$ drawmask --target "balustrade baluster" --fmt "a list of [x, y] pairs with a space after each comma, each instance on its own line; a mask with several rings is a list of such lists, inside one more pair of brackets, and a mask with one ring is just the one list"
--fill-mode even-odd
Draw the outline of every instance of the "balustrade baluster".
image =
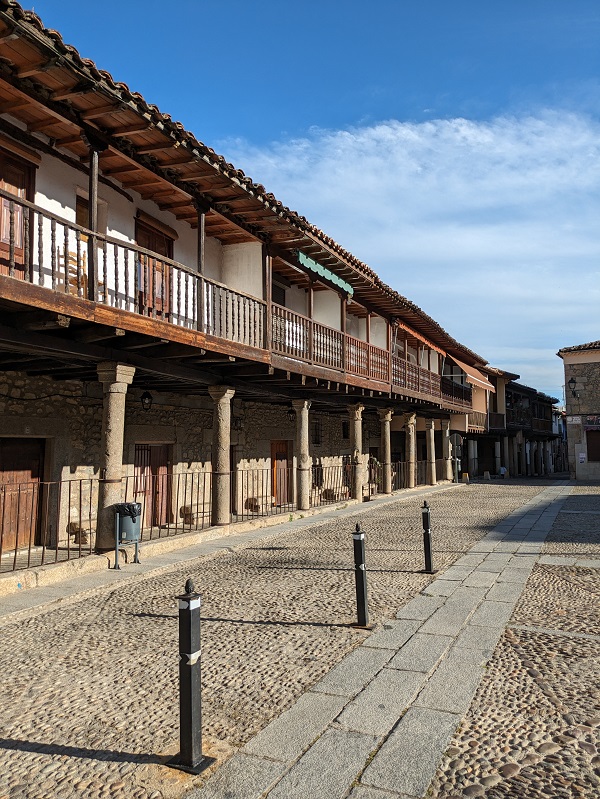
[[[104, 304], [108, 304], [108, 289], [107, 291], [108, 283], [107, 248], [106, 240], [102, 239], [101, 242], [102, 264], [102, 301]], [[98, 286], [98, 301], [100, 301], [100, 286]]]
[[63, 258], [64, 264], [64, 292], [69, 293], [70, 286], [69, 285], [69, 229], [67, 225], [63, 225], [64, 231], [64, 254]]
[[42, 214], [38, 213], [38, 267], [39, 269], [38, 282], [40, 286], [43, 286], [44, 281], [43, 270], [43, 218]]
[[81, 272], [81, 232], [78, 230], [75, 231], [76, 237], [76, 279], [77, 297], [81, 296], [82, 285]]
[[[119, 277], [119, 262], [117, 245], [115, 243], [114, 248], [114, 265], [115, 297], [115, 307], [124, 308], [128, 310], [129, 300], [129, 293], [128, 289], [129, 277], [129, 250], [124, 248], [123, 259], [125, 295], [122, 301], [119, 295], [120, 282]], [[135, 255], [134, 258], [134, 282], [136, 278], [135, 265]]]
[[32, 266], [30, 254], [30, 229], [29, 208], [25, 207], [23, 210], [23, 235], [24, 239], [23, 243], [25, 271], [25, 278], [28, 282], [32, 282], [33, 280]]
[[9, 203], [9, 276], [14, 277], [15, 269], [15, 212], [14, 201], [10, 200]]
[[53, 218], [51, 221], [51, 266], [52, 288], [55, 291], [57, 282], [57, 258], [56, 235], [56, 222]]

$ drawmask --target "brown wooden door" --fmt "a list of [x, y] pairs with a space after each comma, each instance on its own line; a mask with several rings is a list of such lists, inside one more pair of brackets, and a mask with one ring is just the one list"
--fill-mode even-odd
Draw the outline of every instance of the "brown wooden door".
[[[16, 202], [12, 203], [13, 208], [11, 214], [11, 201], [1, 197], [0, 210], [0, 274], [9, 274], [12, 260], [14, 268], [14, 276], [23, 279], [25, 275], [25, 234], [23, 212], [23, 207]], [[0, 151], [0, 188], [22, 199], [29, 199], [32, 188], [33, 172], [31, 167], [27, 164], [9, 156]]]
[[[140, 254], [138, 265], [138, 279], [140, 312], [159, 317], [167, 317], [170, 309], [170, 266], [160, 259]], [[173, 241], [162, 232], [136, 219], [136, 241], [139, 246], [171, 260], [173, 253]]]
[[0, 531], [2, 552], [22, 548], [35, 544], [40, 522], [40, 481], [42, 476], [44, 456], [44, 439], [28, 439], [2, 438], [0, 442]]
[[169, 452], [169, 445], [160, 445], [138, 444], [135, 448], [135, 501], [142, 503], [142, 523], [144, 528], [148, 528], [167, 525], [170, 520], [170, 498], [168, 466]]
[[272, 492], [273, 500], [277, 506], [288, 504], [291, 500], [291, 489], [290, 468], [292, 464], [290, 448], [290, 442], [283, 440], [271, 441]]

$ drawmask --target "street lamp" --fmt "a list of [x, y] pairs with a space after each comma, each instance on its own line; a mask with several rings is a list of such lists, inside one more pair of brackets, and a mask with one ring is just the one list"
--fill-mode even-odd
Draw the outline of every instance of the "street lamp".
[[152, 395], [146, 390], [141, 396], [140, 400], [141, 400], [142, 407], [144, 411], [148, 411], [151, 409], [153, 401]]
[[575, 377], [571, 377], [568, 382], [567, 384], [574, 398], [579, 398], [579, 393], [576, 389], [576, 385], [577, 385]]

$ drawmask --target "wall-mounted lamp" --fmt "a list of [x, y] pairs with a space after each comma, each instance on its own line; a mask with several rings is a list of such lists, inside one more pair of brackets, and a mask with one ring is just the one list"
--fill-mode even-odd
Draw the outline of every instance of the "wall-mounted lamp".
[[296, 421], [296, 412], [294, 408], [290, 407], [287, 412], [287, 416], [288, 420], [292, 423]]
[[576, 379], [572, 377], [570, 379], [567, 384], [571, 392], [573, 397], [579, 399], [579, 393], [576, 389]]
[[234, 416], [232, 419], [232, 431], [239, 432], [243, 431], [244, 423], [243, 417], [239, 416]]
[[148, 411], [151, 409], [153, 402], [153, 398], [149, 391], [145, 391], [141, 396], [140, 400], [144, 411]]

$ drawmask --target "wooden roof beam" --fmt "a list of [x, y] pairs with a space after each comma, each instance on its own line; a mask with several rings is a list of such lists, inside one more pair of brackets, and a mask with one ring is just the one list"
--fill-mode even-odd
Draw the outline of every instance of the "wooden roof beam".
[[108, 135], [118, 138], [148, 131], [150, 128], [150, 124], [148, 120], [144, 120], [137, 123], [128, 125], [113, 129]]
[[17, 77], [20, 79], [28, 78], [47, 71], [59, 65], [59, 58], [50, 58], [36, 64], [21, 68], [17, 70]]
[[119, 106], [119, 104], [110, 103], [103, 106], [84, 110], [80, 112], [82, 119], [86, 120], [91, 120], [112, 113], [118, 113], [129, 109], [124, 109]]

